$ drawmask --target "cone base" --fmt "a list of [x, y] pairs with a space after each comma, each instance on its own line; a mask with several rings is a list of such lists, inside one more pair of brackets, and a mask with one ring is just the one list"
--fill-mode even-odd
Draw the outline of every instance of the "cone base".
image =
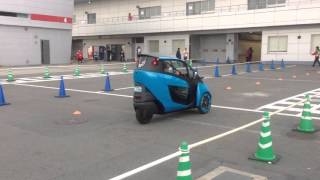
[[5, 80], [8, 82], [13, 82], [17, 80], [15, 80]]
[[43, 77], [43, 79], [49, 79], [53, 77], [51, 77]]
[[66, 96], [54, 96], [57, 98], [67, 98], [71, 96], [68, 95], [64, 95]]
[[106, 92], [110, 92], [115, 90], [113, 89], [108, 90], [104, 89], [101, 91]]
[[10, 105], [10, 103], [2, 103], [4, 104], [0, 104], [0, 106], [3, 106]]
[[281, 156], [277, 154], [275, 154], [275, 158], [272, 160], [267, 160], [261, 159], [256, 157], [255, 153], [251, 155], [251, 157], [250, 155], [248, 159], [251, 160], [258, 161], [270, 164], [276, 164], [281, 158]]
[[295, 128], [297, 129], [293, 129], [293, 131], [300, 132], [300, 133], [313, 134], [318, 132], [320, 130], [318, 129], [307, 129], [309, 130], [302, 129], [299, 127]]

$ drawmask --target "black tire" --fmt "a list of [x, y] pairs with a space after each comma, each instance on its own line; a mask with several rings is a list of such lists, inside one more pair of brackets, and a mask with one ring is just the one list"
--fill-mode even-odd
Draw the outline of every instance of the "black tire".
[[147, 110], [145, 109], [136, 109], [136, 117], [137, 121], [141, 124], [146, 124], [150, 123], [151, 120], [153, 116], [154, 115]]
[[204, 93], [201, 98], [199, 107], [198, 108], [199, 113], [201, 114], [205, 114], [209, 112], [210, 112], [211, 106], [211, 97], [209, 93]]

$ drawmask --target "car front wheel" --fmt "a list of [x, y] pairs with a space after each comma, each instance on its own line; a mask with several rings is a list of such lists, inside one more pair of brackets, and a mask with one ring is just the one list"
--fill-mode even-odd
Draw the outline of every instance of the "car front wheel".
[[208, 93], [204, 93], [201, 98], [200, 100], [200, 104], [198, 108], [198, 110], [201, 114], [205, 114], [209, 112], [210, 112], [211, 108], [211, 95]]
[[152, 113], [145, 109], [136, 109], [136, 117], [137, 121], [141, 124], [146, 124], [150, 123], [151, 119], [152, 119], [153, 115]]

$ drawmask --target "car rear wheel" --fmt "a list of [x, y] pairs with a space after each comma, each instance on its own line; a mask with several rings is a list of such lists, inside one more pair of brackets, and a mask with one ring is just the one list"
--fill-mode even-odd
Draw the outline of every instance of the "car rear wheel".
[[152, 113], [145, 109], [136, 109], [136, 117], [137, 121], [141, 124], [146, 124], [150, 123], [151, 119], [152, 119], [153, 115]]
[[211, 108], [211, 97], [209, 93], [204, 93], [201, 98], [200, 100], [200, 104], [198, 108], [198, 110], [201, 114], [205, 114], [209, 112], [210, 112]]

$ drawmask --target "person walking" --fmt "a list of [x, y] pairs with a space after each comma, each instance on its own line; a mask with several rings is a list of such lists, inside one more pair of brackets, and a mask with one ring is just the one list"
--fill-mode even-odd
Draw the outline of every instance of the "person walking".
[[253, 51], [252, 47], [249, 47], [249, 48], [246, 53], [246, 62], [251, 62], [252, 60], [253, 55]]
[[184, 61], [187, 61], [189, 56], [189, 51], [188, 53], [187, 48], [185, 48], [183, 52], [183, 57]]
[[320, 67], [320, 64], [319, 57], [320, 53], [320, 49], [318, 45], [315, 50], [315, 51], [311, 54], [315, 56], [313, 66], [311, 67], [315, 67], [315, 66], [317, 62]]
[[181, 55], [180, 48], [178, 48], [176, 53], [176, 57], [181, 60]]

